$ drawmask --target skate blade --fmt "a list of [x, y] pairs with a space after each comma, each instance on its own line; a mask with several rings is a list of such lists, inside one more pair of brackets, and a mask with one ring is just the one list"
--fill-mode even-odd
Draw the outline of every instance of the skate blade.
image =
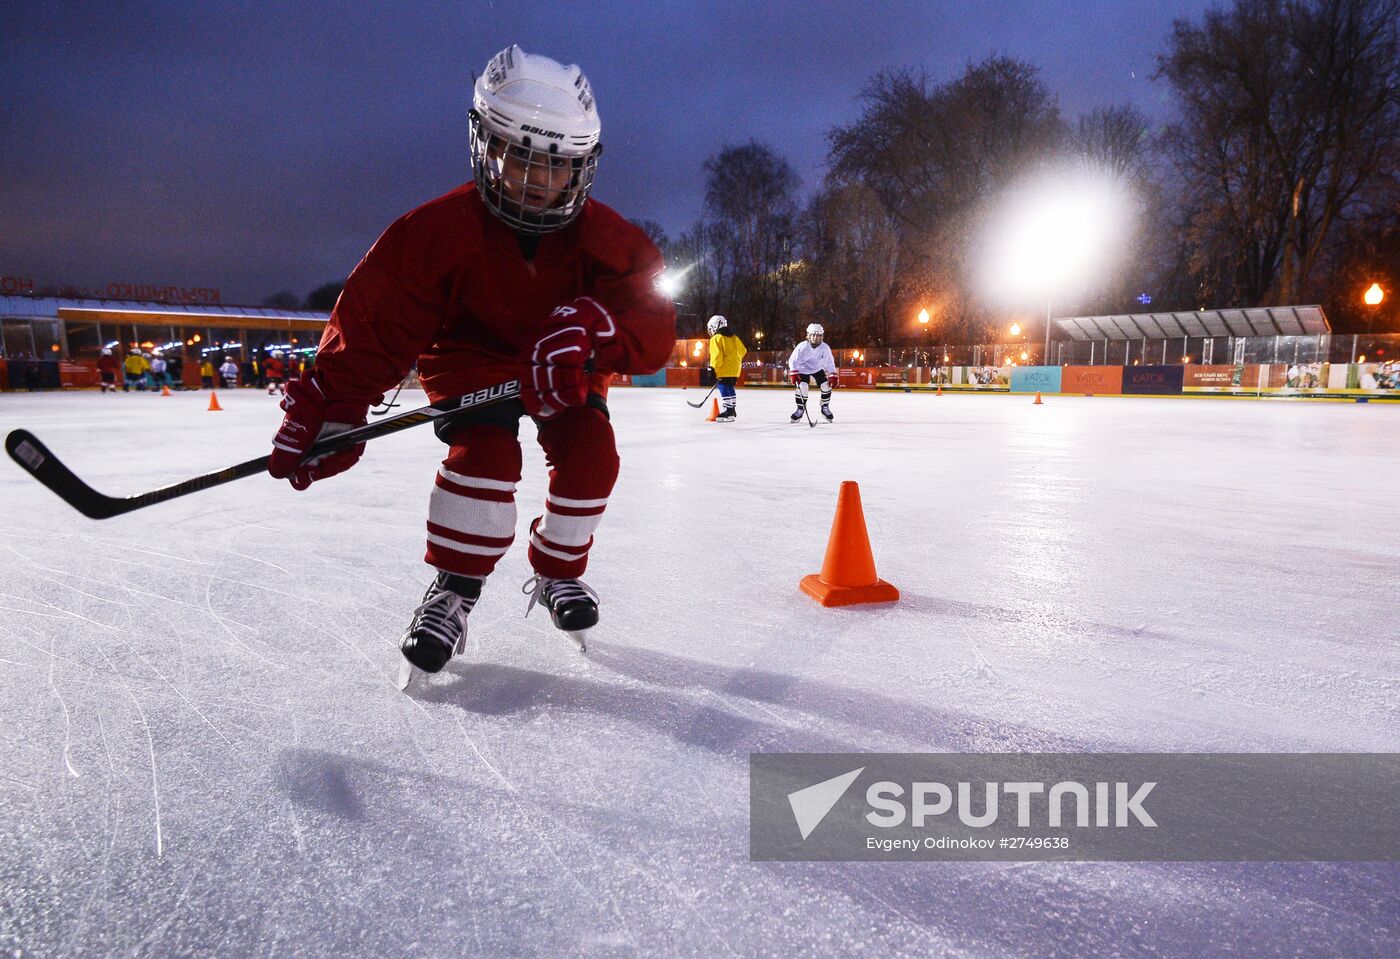
[[589, 630], [566, 630], [565, 632], [576, 645], [581, 653], [587, 653], [587, 637]]
[[403, 659], [400, 668], [396, 683], [398, 690], [407, 692], [415, 679], [424, 673], [406, 659]]

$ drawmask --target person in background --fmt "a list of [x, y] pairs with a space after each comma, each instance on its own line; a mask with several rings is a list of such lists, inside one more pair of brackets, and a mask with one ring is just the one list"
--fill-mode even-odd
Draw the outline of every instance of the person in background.
[[116, 391], [115, 381], [118, 365], [111, 348], [103, 348], [97, 363], [97, 367], [100, 377], [100, 388], [103, 393]]
[[284, 355], [282, 351], [276, 349], [262, 366], [267, 380], [267, 392], [269, 396], [278, 393], [285, 395], [286, 368], [283, 359]]
[[167, 373], [172, 389], [179, 390], [187, 389], [184, 383], [183, 368], [184, 360], [182, 354], [177, 352], [167, 359]]
[[789, 360], [789, 375], [795, 390], [796, 409], [791, 416], [791, 422], [799, 422], [805, 416], [808, 398], [809, 381], [819, 387], [821, 400], [820, 412], [829, 423], [835, 419], [830, 407], [832, 390], [837, 384], [838, 372], [833, 355], [828, 345], [824, 343], [824, 327], [819, 323], [810, 323], [806, 329], [806, 338], [795, 347]]
[[204, 389], [214, 389], [214, 384], [215, 368], [211, 360], [206, 356], [202, 361], [200, 366], [201, 386]]
[[709, 344], [709, 361], [715, 372], [722, 409], [717, 422], [735, 422], [737, 411], [736, 383], [741, 373], [742, 360], [748, 351], [741, 339], [729, 329], [727, 318], [716, 314], [707, 322], [707, 331], [712, 335]]
[[238, 384], [239, 370], [238, 366], [232, 358], [227, 358], [219, 369], [225, 388], [230, 389], [235, 388]]
[[136, 350], [128, 354], [123, 363], [124, 374], [123, 392], [128, 392], [134, 383], [138, 391], [144, 391], [146, 384], [146, 374], [149, 369], [149, 364], [140, 351]]
[[152, 389], [158, 389], [168, 385], [167, 372], [167, 363], [161, 353], [157, 351], [153, 355], [150, 361], [150, 376], [152, 384]]

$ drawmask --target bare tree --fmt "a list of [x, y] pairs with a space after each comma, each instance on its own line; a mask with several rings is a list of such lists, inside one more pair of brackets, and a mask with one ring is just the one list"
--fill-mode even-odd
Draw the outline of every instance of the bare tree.
[[1317, 269], [1340, 226], [1363, 211], [1368, 191], [1391, 175], [1400, 131], [1400, 0], [1237, 0], [1231, 8], [1209, 10], [1199, 23], [1178, 20], [1158, 73], [1170, 82], [1180, 103], [1181, 120], [1169, 128], [1166, 141], [1184, 185], [1182, 205], [1192, 213], [1186, 228], [1191, 251], [1190, 268], [1198, 279], [1203, 300], [1213, 304], [1298, 302], [1314, 295], [1320, 286]]
[[753, 141], [744, 145], [726, 147], [706, 161], [705, 234], [708, 257], [704, 265], [715, 285], [716, 305], [725, 313], [734, 313], [743, 324], [761, 329], [771, 328], [776, 332], [790, 324], [788, 305], [793, 290], [790, 269], [795, 257], [793, 243], [800, 179], [790, 164], [767, 146]]
[[939, 336], [954, 339], [979, 336], [987, 330], [988, 317], [974, 292], [972, 249], [987, 199], [1019, 174], [1061, 151], [1069, 134], [1055, 100], [1030, 64], [1004, 57], [992, 57], [968, 67], [960, 77], [944, 85], [932, 85], [925, 74], [898, 70], [877, 75], [863, 93], [864, 111], [853, 123], [830, 132], [832, 181], [836, 184], [861, 183], [871, 190], [899, 226], [894, 287], [885, 301], [888, 336], [906, 340], [923, 333], [912, 322], [921, 306], [938, 315]]

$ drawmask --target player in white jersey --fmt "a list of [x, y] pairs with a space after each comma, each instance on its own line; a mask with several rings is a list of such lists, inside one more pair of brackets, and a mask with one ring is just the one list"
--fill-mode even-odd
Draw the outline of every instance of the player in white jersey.
[[833, 389], [837, 384], [838, 371], [830, 348], [823, 342], [824, 330], [821, 324], [813, 323], [806, 328], [807, 338], [795, 347], [789, 361], [789, 375], [794, 387], [797, 407], [790, 418], [793, 423], [802, 419], [806, 409], [809, 381], [817, 385], [821, 393], [820, 413], [829, 421], [835, 420], [829, 405]]

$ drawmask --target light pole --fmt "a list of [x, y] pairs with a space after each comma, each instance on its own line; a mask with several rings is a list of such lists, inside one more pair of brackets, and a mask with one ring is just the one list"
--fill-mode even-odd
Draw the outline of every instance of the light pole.
[[[918, 321], [921, 325], [924, 350], [927, 353], [928, 325], [930, 321], [930, 315], [927, 309], [925, 308], [920, 310], [918, 317]], [[919, 352], [916, 347], [916, 371], [919, 364]]]
[[1042, 358], [1041, 366], [1049, 366], [1049, 354], [1052, 314], [1051, 309], [1052, 303], [1051, 299], [1047, 297], [1046, 323], [1044, 352]]

